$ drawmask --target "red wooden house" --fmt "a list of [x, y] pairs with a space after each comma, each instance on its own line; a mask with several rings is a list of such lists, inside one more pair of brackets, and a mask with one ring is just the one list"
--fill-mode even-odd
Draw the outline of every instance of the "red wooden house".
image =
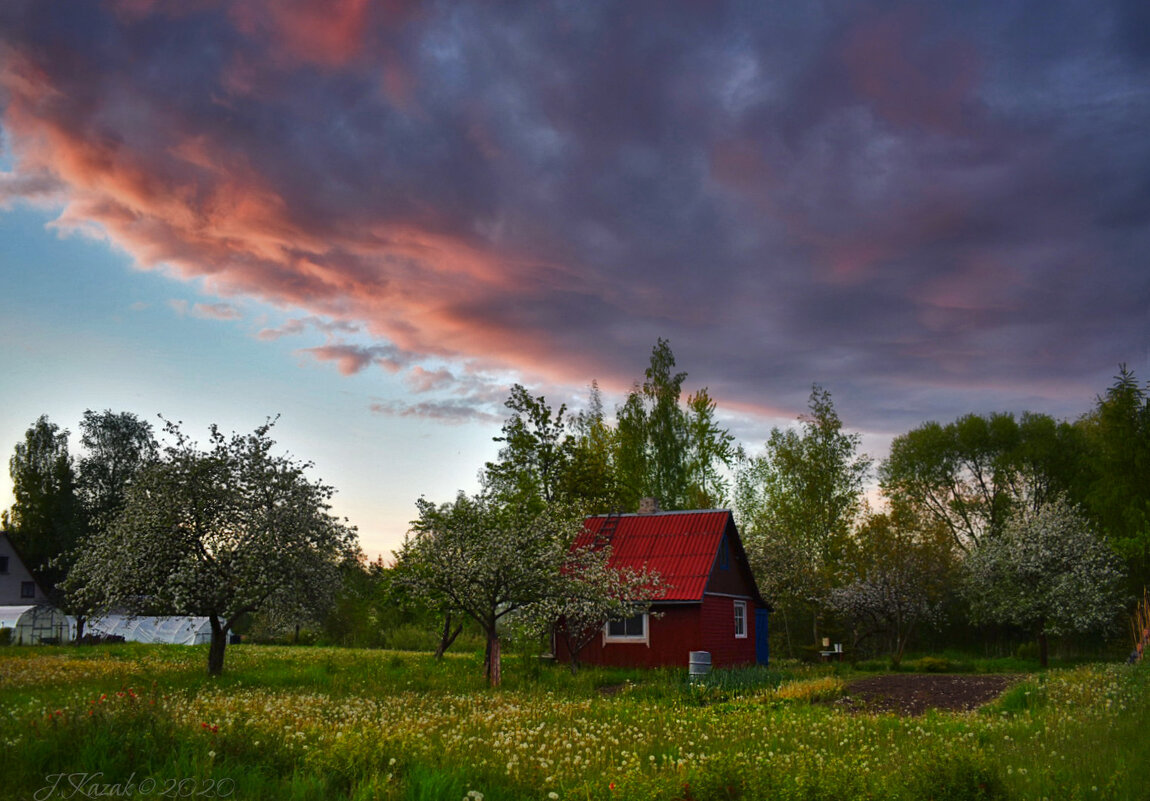
[[[611, 543], [611, 566], [657, 571], [667, 589], [663, 597], [652, 604], [652, 613], [606, 623], [601, 634], [579, 653], [579, 661], [586, 664], [651, 667], [688, 665], [690, 651], [708, 651], [714, 666], [767, 663], [768, 604], [761, 598], [730, 510], [711, 510], [604, 515], [586, 518], [584, 530], [574, 547], [581, 547], [595, 541]], [[555, 656], [564, 662], [570, 659], [559, 637]]]

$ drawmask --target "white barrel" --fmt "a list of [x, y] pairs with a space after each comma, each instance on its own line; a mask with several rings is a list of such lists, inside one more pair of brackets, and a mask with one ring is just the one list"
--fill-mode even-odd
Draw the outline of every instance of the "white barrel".
[[689, 651], [689, 675], [691, 678], [704, 676], [709, 673], [711, 666], [711, 653], [704, 651]]

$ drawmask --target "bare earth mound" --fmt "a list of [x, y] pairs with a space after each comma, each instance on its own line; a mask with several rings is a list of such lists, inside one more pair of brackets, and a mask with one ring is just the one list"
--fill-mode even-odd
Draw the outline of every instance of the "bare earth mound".
[[890, 674], [849, 682], [845, 696], [837, 701], [835, 705], [852, 710], [874, 712], [894, 712], [906, 715], [919, 715], [930, 709], [961, 711], [974, 709], [995, 699], [1019, 677], [999, 675], [948, 675]]

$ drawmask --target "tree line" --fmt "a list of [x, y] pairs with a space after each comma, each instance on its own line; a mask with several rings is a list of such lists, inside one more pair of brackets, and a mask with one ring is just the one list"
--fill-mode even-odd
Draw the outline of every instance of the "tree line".
[[[116, 604], [137, 610], [205, 614], [214, 620], [209, 670], [220, 671], [228, 631], [254, 616], [265, 631], [312, 628], [334, 643], [381, 645], [397, 627], [432, 629], [441, 655], [468, 624], [486, 644], [485, 674], [498, 684], [500, 639], [512, 630], [527, 638], [542, 636], [557, 620], [574, 656], [603, 621], [639, 612], [660, 594], [658, 575], [609, 570], [609, 548], [572, 549], [586, 514], [636, 510], [640, 498], [654, 496], [665, 510], [732, 507], [760, 588], [775, 608], [773, 629], [790, 652], [815, 648], [826, 633], [848, 637], [855, 651], [887, 649], [897, 662], [913, 635], [957, 616], [970, 626], [1007, 625], [1036, 639], [1045, 662], [1047, 636], [1106, 629], [1132, 590], [1150, 581], [1150, 403], [1147, 389], [1125, 367], [1089, 411], [1071, 422], [1032, 413], [969, 414], [949, 423], [928, 422], [896, 438], [881, 464], [860, 453], [861, 437], [845, 430], [828, 391], [816, 385], [797, 425], [773, 429], [760, 451], [749, 454], [717, 420], [715, 403], [705, 387], [686, 396], [669, 342], [658, 340], [647, 368], [610, 417], [594, 381], [586, 408], [574, 414], [517, 384], [510, 389], [497, 458], [482, 466], [480, 491], [440, 504], [420, 498], [409, 535], [392, 563], [364, 561], [351, 526], [330, 514], [331, 487], [307, 477], [309, 464], [274, 454], [270, 421], [251, 434], [225, 436], [214, 427], [204, 448], [168, 421], [162, 447], [149, 424], [129, 413], [86, 412], [81, 423], [82, 456], [74, 461], [67, 448], [67, 434], [42, 416], [29, 430], [10, 461], [16, 502], [3, 521], [17, 547], [64, 608], [81, 617]], [[871, 509], [865, 493], [876, 478], [883, 501]]]

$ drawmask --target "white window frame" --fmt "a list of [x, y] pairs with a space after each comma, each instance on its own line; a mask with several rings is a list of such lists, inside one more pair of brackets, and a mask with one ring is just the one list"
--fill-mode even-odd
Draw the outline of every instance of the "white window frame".
[[734, 624], [735, 638], [740, 639], [748, 638], [747, 604], [746, 601], [735, 600], [733, 603], [734, 617]]
[[610, 634], [610, 621], [604, 625], [603, 630], [604, 643], [616, 643], [647, 644], [649, 641], [649, 614], [644, 611], [641, 616], [643, 626], [642, 635], [614, 635]]

